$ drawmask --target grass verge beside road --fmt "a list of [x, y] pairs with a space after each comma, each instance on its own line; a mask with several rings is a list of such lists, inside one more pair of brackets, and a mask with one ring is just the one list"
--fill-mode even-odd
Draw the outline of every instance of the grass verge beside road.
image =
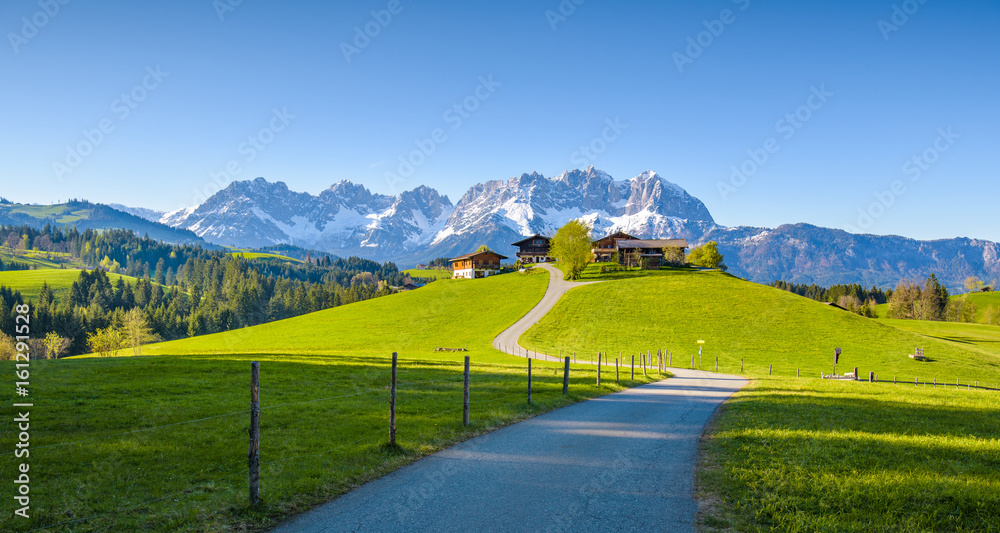
[[699, 520], [703, 531], [997, 531], [1000, 512], [1000, 399], [997, 392], [852, 382], [759, 378], [722, 407], [707, 438], [703, 442], [698, 481], [703, 505]]

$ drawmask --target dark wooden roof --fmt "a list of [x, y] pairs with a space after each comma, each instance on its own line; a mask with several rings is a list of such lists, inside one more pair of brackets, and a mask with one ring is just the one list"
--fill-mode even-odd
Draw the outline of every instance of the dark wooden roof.
[[518, 246], [529, 241], [536, 239], [543, 239], [547, 242], [551, 240], [551, 238], [547, 237], [537, 234], [526, 238], [522, 240], [511, 244], [513, 246]]
[[687, 248], [688, 246], [686, 239], [624, 239], [616, 241], [619, 248], [657, 248], [674, 247]]
[[475, 252], [466, 254], [450, 259], [450, 262], [454, 262], [460, 260], [474, 258], [481, 255], [488, 254], [492, 254], [498, 256], [501, 260], [508, 258], [491, 250], [485, 250], [487, 251]]
[[621, 231], [616, 232], [605, 236], [593, 241], [596, 245], [597, 242], [613, 238], [618, 239], [629, 239], [634, 240], [638, 238], [628, 234]]

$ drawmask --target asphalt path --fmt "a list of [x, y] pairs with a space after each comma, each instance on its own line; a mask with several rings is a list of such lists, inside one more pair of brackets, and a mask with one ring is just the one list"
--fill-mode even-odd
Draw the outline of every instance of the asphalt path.
[[[692, 498], [698, 439], [718, 406], [748, 382], [744, 378], [687, 369], [669, 369], [675, 377], [567, 406], [462, 443], [422, 459], [277, 526], [273, 533], [323, 532], [566, 531], [693, 531], [697, 504]], [[559, 296], [577, 284], [563, 282], [556, 270], [540, 305], [547, 312], [559, 298], [549, 300], [550, 293]], [[531, 312], [515, 325], [523, 332], [542, 316]], [[519, 334], [513, 326], [494, 341], [502, 343], [510, 331], [514, 347]], [[473, 394], [470, 408], [477, 409]]]
[[543, 263], [533, 267], [547, 270], [550, 274], [550, 279], [545, 293], [541, 301], [516, 323], [496, 337], [493, 342], [494, 348], [509, 354], [524, 357], [528, 356], [545, 360], [558, 361], [558, 357], [531, 352], [517, 343], [518, 338], [550, 311], [564, 294], [572, 288], [600, 282], [577, 282], [564, 280], [562, 272], [553, 266]]

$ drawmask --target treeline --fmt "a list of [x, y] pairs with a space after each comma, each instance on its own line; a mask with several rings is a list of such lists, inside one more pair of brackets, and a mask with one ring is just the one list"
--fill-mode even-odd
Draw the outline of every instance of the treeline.
[[13, 260], [4, 261], [0, 257], [0, 271], [13, 271], [30, 270], [31, 266], [27, 263], [20, 262]]
[[[771, 286], [819, 301], [834, 303], [852, 312], [872, 318], [876, 316], [875, 305], [888, 303], [887, 318], [961, 322], [974, 322], [977, 309], [974, 303], [964, 298], [951, 298], [946, 287], [941, 284], [935, 274], [930, 274], [922, 283], [908, 280], [900, 281], [895, 290], [883, 290], [874, 286], [868, 290], [857, 284], [845, 285], [836, 285], [826, 288], [813, 284], [809, 285], [775, 281]], [[986, 317], [992, 323], [992, 317]]]
[[833, 303], [851, 312], [871, 318], [876, 316], [875, 309], [876, 305], [887, 303], [894, 291], [885, 291], [877, 287], [865, 288], [858, 284], [844, 284], [834, 285], [828, 288], [813, 284], [808, 285], [791, 283], [780, 281], [771, 282], [770, 286], [818, 301], [823, 302]]
[[[41, 231], [26, 227], [0, 227], [0, 236], [15, 234], [23, 247], [26, 239], [33, 249], [69, 253], [86, 263], [102, 266], [94, 271], [83, 271], [64, 297], [59, 298], [44, 284], [37, 302], [32, 302], [32, 336], [42, 337], [51, 332], [66, 340], [61, 355], [87, 353], [94, 335], [124, 335], [127, 324], [147, 324], [152, 337], [168, 340], [223, 331], [295, 316], [389, 294], [406, 279], [393, 264], [354, 258], [343, 259], [326, 256], [307, 264], [243, 258], [194, 246], [172, 246], [124, 231], [64, 231], [47, 227]], [[0, 287], [4, 312], [0, 314], [0, 332], [14, 332], [12, 308], [25, 301], [19, 292]], [[133, 282], [109, 274], [120, 273], [139, 278]]]
[[911, 281], [901, 281], [893, 292], [889, 302], [888, 318], [942, 321], [963, 322], [974, 322], [976, 309], [974, 304], [961, 298], [950, 298], [947, 288], [940, 284], [935, 274], [930, 274], [923, 284]]

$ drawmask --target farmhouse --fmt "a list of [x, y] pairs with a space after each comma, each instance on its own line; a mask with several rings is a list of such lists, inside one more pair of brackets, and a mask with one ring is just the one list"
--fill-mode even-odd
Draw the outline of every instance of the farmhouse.
[[612, 234], [592, 242], [592, 251], [595, 262], [607, 262], [612, 261], [613, 255], [617, 250], [617, 243], [621, 240], [634, 240], [638, 238], [620, 231]]
[[501, 267], [501, 261], [508, 258], [490, 250], [485, 250], [456, 257], [450, 260], [454, 271], [453, 278], [457, 279], [462, 278], [470, 279], [477, 278], [482, 278], [497, 274]]
[[554, 260], [549, 254], [551, 238], [536, 234], [535, 235], [511, 244], [519, 249], [515, 256], [524, 264], [529, 264], [546, 262], [550, 262]]
[[680, 253], [679, 257], [683, 258], [683, 252], [688, 245], [685, 239], [619, 239], [615, 241], [618, 260], [620, 264], [628, 266], [638, 266], [644, 263], [647, 268], [658, 268], [671, 262], [665, 259], [665, 249], [676, 249]]

